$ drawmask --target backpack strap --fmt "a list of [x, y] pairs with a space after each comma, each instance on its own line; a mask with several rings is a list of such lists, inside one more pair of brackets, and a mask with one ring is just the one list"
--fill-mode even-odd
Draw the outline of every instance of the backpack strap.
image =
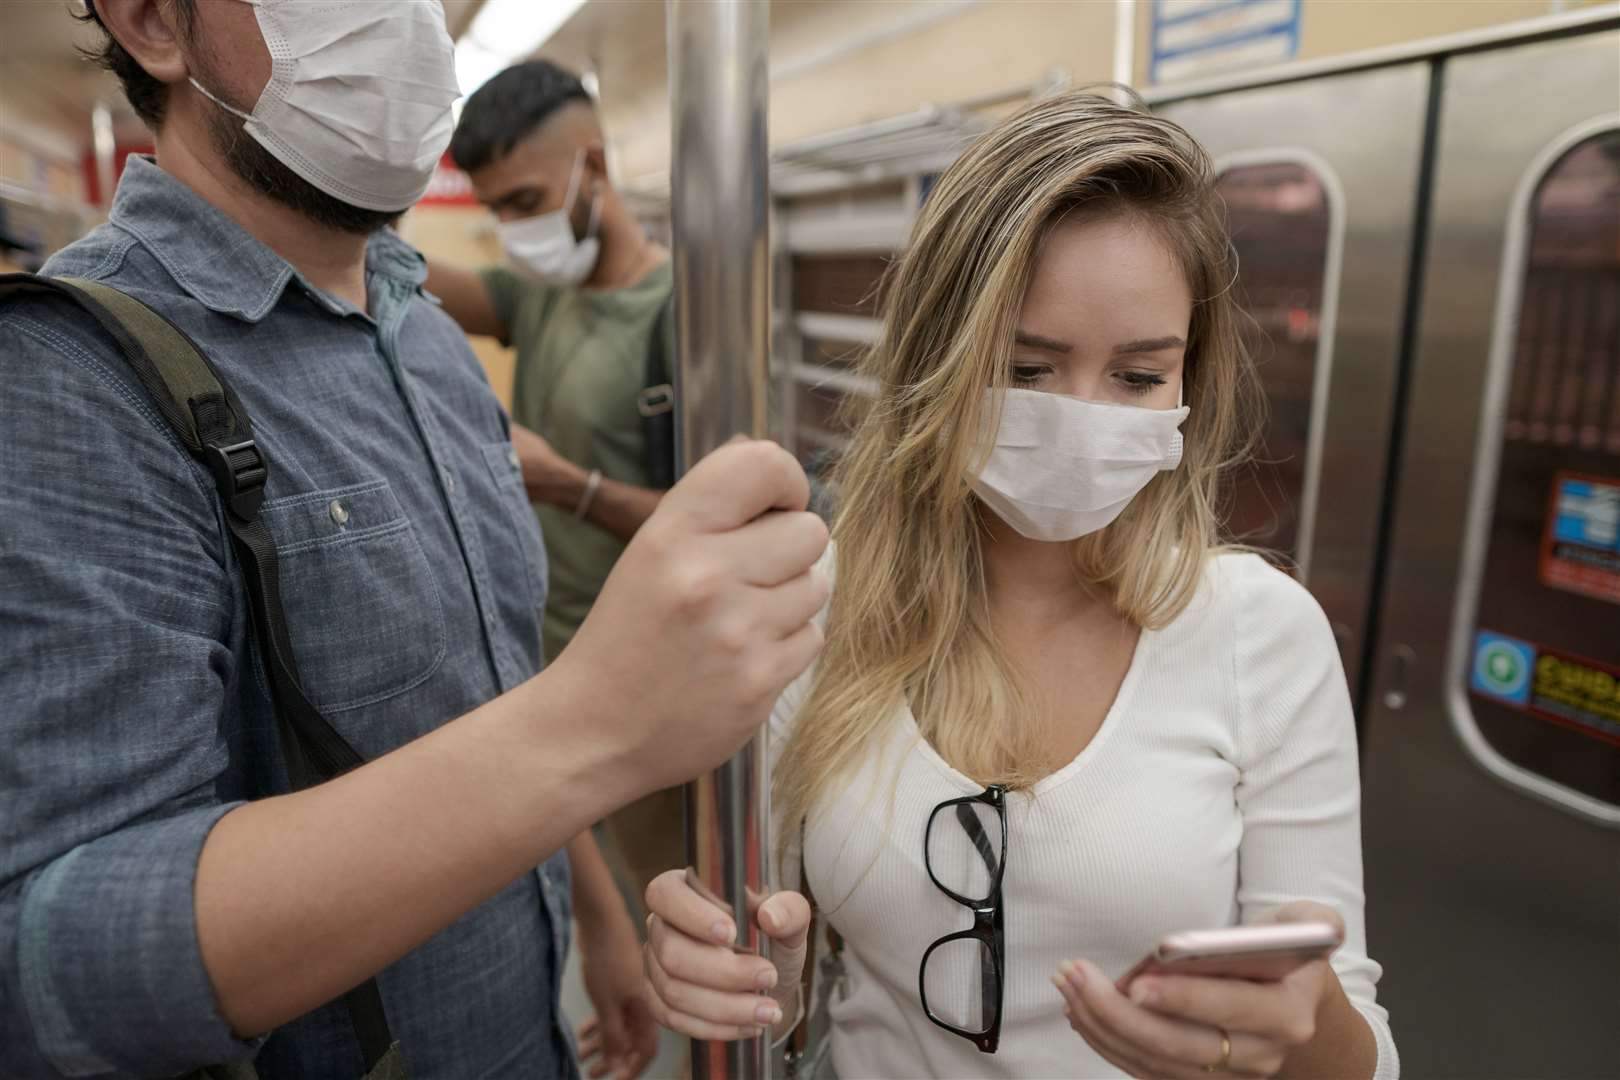
[[656, 317], [646, 352], [643, 388], [638, 394], [637, 407], [643, 419], [644, 458], [649, 484], [654, 489], [663, 490], [672, 487], [675, 481], [676, 431], [674, 374], [668, 361], [672, 339], [673, 292]]
[[[281, 743], [292, 788], [298, 791], [335, 777], [363, 763], [363, 759], [309, 701], [301, 686], [282, 604], [275, 544], [259, 515], [271, 464], [256, 442], [247, 413], [205, 354], [182, 330], [143, 303], [103, 283], [77, 278], [50, 278], [28, 274], [0, 274], [0, 302], [16, 294], [50, 294], [69, 300], [86, 313], [114, 340], [161, 415], [192, 456], [208, 467], [225, 510], [224, 517], [244, 576], [258, 645], [271, 685]], [[370, 1073], [395, 1048], [374, 978], [344, 996]]]

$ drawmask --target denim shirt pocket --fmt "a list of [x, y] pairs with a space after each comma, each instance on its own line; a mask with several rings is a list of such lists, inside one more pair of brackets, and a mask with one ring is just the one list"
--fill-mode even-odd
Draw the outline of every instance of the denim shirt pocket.
[[447, 628], [438, 584], [420, 541], [386, 480], [373, 481], [267, 501], [260, 513], [276, 544], [282, 600], [300, 680], [313, 705], [327, 714], [371, 705], [406, 692], [428, 680], [447, 656]]
[[526, 591], [520, 592], [517, 582], [510, 582], [501, 591], [503, 596], [515, 601], [522, 610], [512, 612], [513, 617], [531, 616], [537, 634], [548, 582], [548, 565], [538, 521], [530, 504], [515, 449], [509, 441], [482, 445], [482, 454], [495, 485], [497, 499], [505, 507], [500, 529], [488, 529], [487, 544], [493, 566], [501, 558], [521, 560], [526, 569]]

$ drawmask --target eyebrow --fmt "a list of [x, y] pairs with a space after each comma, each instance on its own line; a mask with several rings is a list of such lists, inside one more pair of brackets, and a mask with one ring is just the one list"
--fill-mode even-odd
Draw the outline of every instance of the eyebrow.
[[1065, 354], [1072, 352], [1073, 345], [1020, 330], [1015, 332], [1015, 343], [1056, 353]]
[[1113, 354], [1118, 355], [1140, 354], [1157, 352], [1172, 349], [1178, 349], [1185, 348], [1185, 342], [1180, 336], [1168, 336], [1159, 338], [1143, 339], [1121, 344], [1114, 347]]
[[540, 197], [544, 195], [544, 189], [536, 185], [526, 184], [518, 187], [490, 201], [487, 205], [492, 209], [497, 209], [529, 196]]

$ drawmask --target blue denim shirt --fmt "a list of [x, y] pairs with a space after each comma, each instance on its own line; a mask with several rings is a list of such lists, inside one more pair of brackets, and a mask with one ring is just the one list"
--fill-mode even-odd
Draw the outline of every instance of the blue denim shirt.
[[[30, 299], [0, 308], [0, 1076], [168, 1075], [254, 1053], [261, 1077], [356, 1078], [364, 1067], [344, 1008], [328, 1005], [258, 1041], [238, 1041], [220, 1016], [199, 954], [192, 892], [197, 858], [210, 827], [239, 802], [288, 790], [264, 673], [255, 652], [245, 594], [211, 481], [169, 432], [110, 341], [64, 301]], [[389, 231], [370, 240], [366, 270], [369, 315], [310, 286], [291, 266], [153, 162], [131, 159], [108, 223], [52, 258], [46, 272], [107, 281], [167, 315], [199, 343], [240, 397], [273, 465], [262, 516], [275, 540], [296, 660], [311, 700], [365, 757], [379, 756], [479, 706], [538, 672], [546, 560], [499, 405], [459, 330], [422, 291], [423, 259]], [[557, 1004], [569, 916], [567, 864], [558, 854], [379, 975], [386, 1010], [412, 1078], [577, 1075]]]

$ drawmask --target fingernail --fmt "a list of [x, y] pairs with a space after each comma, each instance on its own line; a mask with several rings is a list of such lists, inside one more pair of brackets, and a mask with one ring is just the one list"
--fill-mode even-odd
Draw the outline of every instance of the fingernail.
[[734, 932], [729, 923], [724, 921], [716, 921], [711, 928], [711, 936], [717, 943], [731, 943], [734, 939]]
[[1063, 976], [1059, 974], [1052, 974], [1051, 981], [1054, 986], [1061, 991], [1065, 989], [1067, 985]]
[[1139, 1005], [1151, 1005], [1157, 1003], [1159, 997], [1157, 985], [1139, 979], [1132, 983], [1130, 991], [1131, 1000]]
[[1066, 976], [1074, 986], [1078, 988], [1084, 986], [1086, 979], [1086, 973], [1080, 962], [1072, 961], [1067, 964]]
[[758, 917], [761, 927], [769, 933], [774, 933], [778, 928], [777, 920], [774, 914], [767, 908], [762, 907], [758, 913]]
[[773, 1025], [780, 1021], [782, 1017], [781, 1009], [773, 1003], [766, 1003], [758, 1006], [755, 1011], [755, 1020], [765, 1025]]
[[768, 991], [776, 985], [778, 976], [774, 968], [768, 968], [760, 971], [755, 980], [757, 989], [761, 991]]

